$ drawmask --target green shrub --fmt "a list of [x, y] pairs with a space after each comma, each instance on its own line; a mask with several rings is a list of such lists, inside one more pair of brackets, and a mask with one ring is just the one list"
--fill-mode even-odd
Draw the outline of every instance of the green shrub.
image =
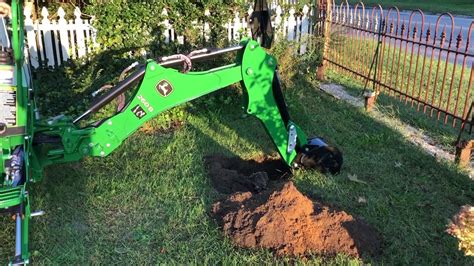
[[[94, 27], [98, 30], [98, 41], [104, 49], [114, 49], [145, 50], [153, 55], [163, 54], [163, 51], [176, 50], [187, 50], [205, 45], [218, 46], [226, 45], [221, 41], [226, 39], [225, 23], [235, 10], [243, 8], [247, 5], [237, 3], [231, 0], [204, 0], [198, 1], [188, 0], [184, 1], [170, 0], [152, 0], [148, 1], [126, 0], [91, 0], [86, 9], [87, 13], [95, 17]], [[164, 30], [162, 22], [167, 18], [173, 26], [177, 35], [184, 36], [185, 44], [181, 47], [175, 43], [169, 44], [164, 44]], [[200, 28], [191, 26], [194, 20], [199, 26], [206, 22], [210, 24], [210, 43], [204, 43], [204, 34]], [[168, 17], [162, 14], [164, 7], [168, 11]], [[204, 15], [207, 8], [210, 12], [210, 16]]]
[[[295, 41], [281, 40], [275, 43], [270, 52], [278, 58], [278, 68], [284, 87], [294, 87], [300, 80], [301, 76], [310, 73], [316, 73], [317, 67], [321, 64], [322, 58], [323, 39], [319, 37], [309, 36], [299, 42]], [[310, 43], [306, 47], [306, 52], [303, 54], [299, 54], [299, 52], [303, 43]], [[315, 75], [308, 75], [308, 77], [312, 77]]]

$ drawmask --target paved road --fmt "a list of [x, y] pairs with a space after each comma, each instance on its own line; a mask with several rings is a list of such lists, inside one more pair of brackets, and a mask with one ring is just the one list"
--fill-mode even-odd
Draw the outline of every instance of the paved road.
[[[454, 16], [454, 30], [452, 47], [455, 47], [457, 35], [461, 32], [462, 40], [461, 46], [463, 51], [464, 51], [468, 35], [469, 28], [474, 21], [474, 17], [460, 16]], [[424, 23], [425, 27], [424, 35], [425, 37], [426, 31], [430, 26], [432, 37], [433, 37], [436, 24], [438, 19], [440, 15], [425, 14], [424, 19]], [[451, 20], [448, 15], [444, 15], [440, 20], [439, 27], [437, 34], [439, 38], [439, 35], [446, 24], [447, 41], [448, 41], [451, 33]], [[468, 49], [469, 53], [474, 55], [474, 25], [473, 25], [469, 50]], [[400, 14], [400, 20], [404, 21], [408, 24], [409, 19], [411, 12], [402, 11]], [[420, 23], [417, 25], [421, 26], [421, 22], [422, 20], [421, 16], [416, 13], [413, 17], [413, 23]]]
[[[468, 55], [466, 58], [466, 63], [468, 67], [471, 67], [474, 62], [474, 17], [462, 16], [454, 16], [454, 27], [452, 27], [451, 18], [447, 15], [443, 15], [440, 20], [436, 36], [437, 40], [435, 44], [439, 45], [439, 38], [444, 27], [446, 27], [446, 33], [445, 48], [449, 47], [448, 46], [452, 31], [453, 32], [451, 49], [456, 50], [456, 39], [459, 33], [461, 33], [462, 41], [459, 51], [465, 52], [466, 48], [466, 44], [468, 37], [468, 32], [472, 23], [472, 30], [470, 38], [470, 43], [467, 51]], [[425, 41], [427, 28], [430, 28], [431, 32], [431, 40], [429, 43], [433, 44], [433, 39], [435, 32], [436, 23], [440, 15], [424, 14], [424, 28], [422, 41]], [[421, 30], [422, 16], [416, 11], [412, 18], [412, 23], [409, 31], [412, 32], [414, 26], [417, 24], [418, 32]], [[405, 23], [406, 27], [408, 27], [409, 20], [412, 13], [411, 11], [400, 11], [399, 33], [402, 22]], [[397, 19], [396, 12], [392, 11], [388, 19], [387, 23], [393, 22], [395, 26]], [[459, 55], [457, 61], [458, 64], [462, 64], [465, 56]], [[454, 62], [454, 54], [450, 53], [449, 58], [449, 62]], [[444, 61], [447, 57], [446, 52], [442, 52], [441, 57]], [[433, 52], [432, 49], [427, 49], [427, 56], [431, 56]], [[366, 14], [372, 14], [372, 9], [366, 9]], [[435, 50], [435, 58], [437, 58], [439, 50]], [[388, 10], [383, 10], [385, 17], [388, 13]], [[408, 44], [408, 50], [411, 51], [411, 44]], [[392, 40], [392, 45], [394, 45], [396, 41]], [[402, 46], [404, 49], [405, 45], [405, 41]], [[399, 44], [397, 41], [396, 45], [398, 48]], [[422, 49], [422, 54], [424, 53], [424, 49]], [[418, 49], [416, 45], [414, 49]], [[359, 8], [359, 14], [361, 11]]]

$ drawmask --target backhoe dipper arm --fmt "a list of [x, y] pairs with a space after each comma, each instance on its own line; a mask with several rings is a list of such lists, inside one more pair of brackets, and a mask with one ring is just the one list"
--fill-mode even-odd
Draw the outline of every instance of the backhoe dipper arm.
[[123, 92], [127, 87], [123, 85], [143, 76], [140, 84], [133, 97], [129, 102], [120, 112], [97, 125], [80, 128], [67, 119], [57, 119], [53, 121], [45, 122], [39, 127], [41, 132], [50, 136], [59, 135], [63, 146], [53, 149], [47, 145], [36, 145], [36, 163], [40, 169], [49, 164], [78, 160], [85, 156], [106, 156], [116, 149], [129, 136], [139, 129], [141, 125], [168, 109], [238, 82], [242, 82], [246, 99], [245, 109], [247, 113], [256, 117], [262, 122], [281, 156], [286, 163], [291, 166], [298, 154], [308, 142], [302, 130], [289, 119], [284, 102], [281, 96], [276, 99], [274, 95], [277, 62], [275, 58], [265, 52], [255, 40], [245, 40], [241, 43], [242, 47], [238, 52], [235, 63], [206, 71], [181, 73], [174, 69], [165, 67], [154, 61], [149, 61], [145, 67], [130, 75], [129, 78], [120, 83], [84, 114], [78, 117], [74, 122], [81, 120]]

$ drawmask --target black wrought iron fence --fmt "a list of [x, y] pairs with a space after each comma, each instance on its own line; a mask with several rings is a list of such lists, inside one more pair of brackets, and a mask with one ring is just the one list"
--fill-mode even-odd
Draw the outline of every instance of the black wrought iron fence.
[[352, 6], [345, 1], [339, 4], [326, 5], [326, 1], [321, 1], [319, 15], [321, 23], [319, 34], [329, 34], [329, 41], [324, 57], [327, 66], [334, 71], [347, 73], [361, 79], [370, 81], [377, 92], [382, 92], [395, 97], [406, 104], [416, 107], [416, 109], [440, 120], [445, 124], [450, 123], [454, 128], [459, 124], [472, 127], [473, 118], [469, 111], [473, 104], [474, 48], [471, 37], [474, 30], [474, 20], [467, 18], [455, 19], [449, 12], [438, 15], [426, 15], [420, 10], [409, 12], [400, 12], [395, 6], [385, 11], [380, 5], [368, 8], [362, 3]]

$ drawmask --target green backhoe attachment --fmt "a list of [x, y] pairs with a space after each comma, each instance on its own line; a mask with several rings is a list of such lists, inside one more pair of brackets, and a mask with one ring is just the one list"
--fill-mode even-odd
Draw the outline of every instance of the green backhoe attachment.
[[[44, 145], [35, 145], [34, 149], [41, 167], [47, 164], [77, 160], [85, 156], [106, 156], [118, 147], [124, 140], [138, 129], [146, 122], [168, 109], [226, 87], [234, 83], [240, 82], [244, 85], [247, 105], [245, 109], [247, 113], [256, 117], [263, 123], [267, 131], [273, 140], [282, 158], [290, 165], [297, 155], [296, 146], [288, 149], [290, 140], [297, 141], [300, 146], [306, 144], [306, 138], [302, 133], [294, 135], [296, 139], [289, 138], [289, 127], [297, 128], [293, 122], [283, 120], [272, 92], [272, 87], [276, 65], [276, 59], [265, 52], [255, 41], [244, 40], [239, 47], [235, 63], [206, 71], [182, 73], [172, 68], [166, 68], [154, 61], [150, 61], [135, 73], [130, 75], [130, 79], [141, 79], [139, 80], [123, 80], [127, 84], [141, 83], [131, 100], [119, 113], [92, 126], [79, 128], [76, 123], [92, 112], [88, 112], [74, 121], [64, 118], [36, 124], [37, 132], [62, 141], [60, 148], [56, 149], [45, 149]], [[144, 71], [143, 75], [139, 74]]]
[[[342, 164], [342, 155], [337, 149], [329, 146], [320, 138], [308, 139], [301, 128], [292, 121], [288, 112], [281, 89], [277, 69], [277, 60], [263, 49], [257, 41], [245, 39], [237, 46], [218, 50], [204, 49], [187, 55], [177, 55], [164, 57], [156, 61], [150, 60], [142, 65], [133, 65], [136, 70], [106, 92], [87, 111], [75, 118], [60, 115], [42, 120], [37, 114], [28, 66], [23, 55], [24, 31], [20, 14], [21, 6], [20, 1], [12, 0], [11, 30], [12, 40], [10, 47], [3, 45], [11, 40], [5, 40], [0, 48], [0, 72], [4, 78], [0, 79], [1, 108], [0, 115], [0, 134], [2, 177], [0, 181], [0, 213], [12, 216], [16, 225], [16, 236], [15, 255], [11, 264], [25, 264], [29, 262], [28, 238], [28, 226], [30, 218], [43, 212], [30, 212], [27, 188], [29, 183], [41, 180], [44, 168], [53, 164], [77, 161], [88, 156], [105, 157], [119, 147], [123, 141], [136, 131], [146, 122], [169, 109], [238, 82], [242, 84], [244, 99], [244, 111], [261, 121], [282, 159], [291, 167], [309, 167], [333, 173], [339, 172]], [[192, 61], [205, 60], [225, 53], [236, 53], [235, 61], [231, 64], [199, 72], [192, 72]], [[112, 115], [99, 121], [90, 121], [91, 116], [116, 99], [122, 97], [125, 92], [132, 97]], [[184, 64], [185, 68], [181, 71], [176, 69]]]

